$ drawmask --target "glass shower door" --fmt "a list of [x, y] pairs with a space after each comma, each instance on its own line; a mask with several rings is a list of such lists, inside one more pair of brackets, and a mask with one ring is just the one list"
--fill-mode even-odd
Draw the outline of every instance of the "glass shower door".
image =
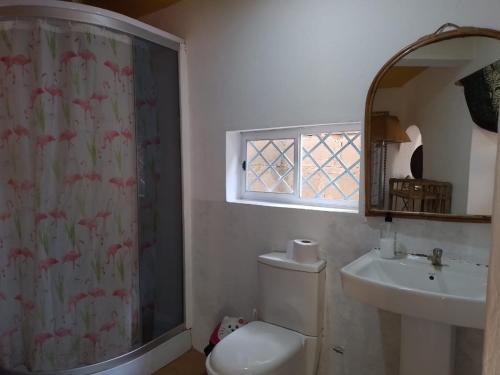
[[182, 191], [178, 61], [177, 51], [135, 39], [134, 48], [136, 124], [138, 165], [139, 227], [139, 238], [140, 298], [143, 342], [149, 341], [184, 323], [183, 248]]

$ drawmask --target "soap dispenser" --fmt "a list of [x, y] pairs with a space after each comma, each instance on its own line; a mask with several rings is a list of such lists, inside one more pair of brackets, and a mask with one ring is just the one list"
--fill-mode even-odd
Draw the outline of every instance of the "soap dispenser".
[[389, 214], [387, 214], [384, 222], [381, 227], [380, 232], [380, 256], [383, 258], [394, 258], [395, 254], [395, 234], [392, 221], [392, 216]]

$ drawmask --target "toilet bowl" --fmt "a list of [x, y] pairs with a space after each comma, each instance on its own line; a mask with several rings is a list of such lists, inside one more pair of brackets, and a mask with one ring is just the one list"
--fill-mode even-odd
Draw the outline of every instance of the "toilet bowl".
[[259, 256], [259, 298], [258, 309], [261, 320], [251, 322], [230, 334], [218, 343], [206, 360], [207, 375], [315, 375], [319, 351], [319, 341], [323, 312], [325, 273], [325, 261], [320, 261], [310, 264], [301, 264], [287, 258], [285, 253], [272, 253]]
[[303, 373], [297, 372], [297, 367], [301, 364], [300, 358], [303, 347], [303, 338], [298, 333], [260, 321], [250, 323], [231, 334], [217, 345], [207, 359], [206, 364], [208, 375], [246, 375], [250, 374], [255, 375], [273, 374], [278, 375], [298, 375]]

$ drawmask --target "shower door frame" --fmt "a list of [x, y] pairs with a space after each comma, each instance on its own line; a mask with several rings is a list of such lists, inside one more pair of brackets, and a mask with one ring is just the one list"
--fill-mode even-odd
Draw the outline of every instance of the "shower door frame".
[[[191, 222], [191, 179], [189, 171], [190, 160], [189, 151], [189, 136], [188, 95], [186, 49], [186, 45], [184, 40], [176, 36], [134, 19], [115, 12], [83, 4], [54, 0], [0, 0], [0, 20], [10, 20], [18, 18], [44, 18], [80, 22], [104, 27], [133, 36], [137, 37], [178, 52], [179, 80], [180, 123], [181, 143], [181, 156], [183, 227], [184, 287], [184, 322], [156, 338], [127, 353], [105, 361], [72, 369], [66, 369], [55, 371], [44, 371], [32, 373], [39, 375], [84, 375], [97, 373], [108, 370], [135, 360], [153, 349], [191, 328], [192, 324], [192, 290], [191, 277], [192, 273], [191, 256], [191, 235], [192, 231]], [[1, 369], [3, 374], [11, 375], [32, 374], [29, 372]]]

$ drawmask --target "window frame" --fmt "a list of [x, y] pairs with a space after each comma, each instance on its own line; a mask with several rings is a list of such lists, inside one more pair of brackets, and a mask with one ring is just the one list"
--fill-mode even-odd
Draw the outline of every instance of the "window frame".
[[[264, 129], [252, 131], [241, 131], [239, 163], [238, 184], [239, 199], [246, 201], [268, 202], [271, 203], [306, 206], [312, 206], [330, 208], [337, 208], [343, 210], [359, 210], [359, 201], [334, 200], [330, 200], [318, 198], [301, 198], [302, 186], [302, 177], [301, 170], [303, 154], [302, 143], [302, 135], [326, 133], [359, 132], [360, 143], [359, 152], [359, 159], [358, 163], [361, 170], [362, 151], [362, 131], [360, 122], [347, 122], [343, 123], [336, 123], [312, 125], [282, 128]], [[244, 161], [248, 169], [248, 162], [246, 159], [248, 141], [269, 140], [275, 140], [277, 139], [294, 139], [294, 163], [293, 170], [294, 176], [293, 193], [256, 192], [246, 191], [246, 178], [247, 170], [242, 168]], [[358, 191], [361, 192], [361, 179], [360, 177]]]

